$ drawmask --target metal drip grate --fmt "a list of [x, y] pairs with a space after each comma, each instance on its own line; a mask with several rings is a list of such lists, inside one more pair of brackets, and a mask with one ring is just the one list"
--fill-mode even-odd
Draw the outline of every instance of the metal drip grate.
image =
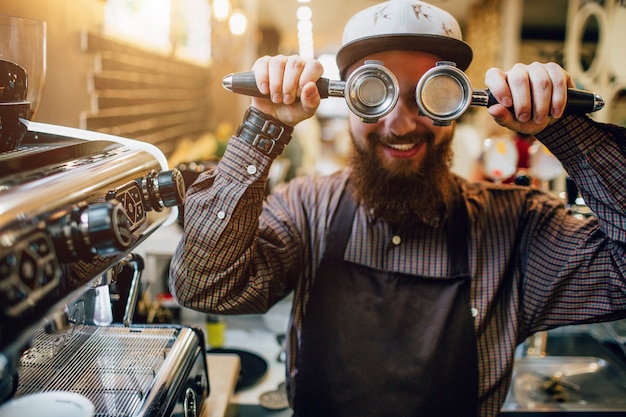
[[97, 416], [131, 416], [135, 414], [153, 383], [177, 334], [177, 328], [148, 328], [102, 327], [83, 325], [72, 326], [68, 332], [49, 336], [42, 329], [36, 334], [32, 348], [23, 354], [20, 363], [18, 387], [16, 396], [45, 391], [61, 390], [74, 392], [84, 395], [93, 402]]

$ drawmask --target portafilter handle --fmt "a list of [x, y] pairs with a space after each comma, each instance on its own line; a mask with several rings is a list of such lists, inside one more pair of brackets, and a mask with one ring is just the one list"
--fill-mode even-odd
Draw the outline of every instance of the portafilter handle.
[[[456, 67], [455, 63], [448, 61], [441, 61], [423, 75], [416, 88], [416, 102], [421, 112], [432, 120], [433, 124], [445, 126], [462, 116], [470, 105], [490, 107], [498, 102], [488, 89], [473, 90], [469, 79], [463, 71]], [[567, 94], [567, 102], [564, 114], [583, 114], [597, 111], [604, 107], [604, 100], [598, 95], [589, 91], [569, 88]]]
[[[321, 98], [336, 97], [344, 97], [350, 110], [366, 123], [374, 123], [392, 111], [398, 101], [399, 93], [399, 88], [397, 80], [393, 74], [385, 67], [381, 61], [367, 60], [363, 65], [354, 70], [346, 81], [337, 81], [322, 77], [316, 82]], [[223, 78], [222, 86], [226, 89], [235, 93], [256, 97], [269, 98], [267, 94], [262, 94], [258, 89], [253, 72], [241, 72], [227, 75]]]

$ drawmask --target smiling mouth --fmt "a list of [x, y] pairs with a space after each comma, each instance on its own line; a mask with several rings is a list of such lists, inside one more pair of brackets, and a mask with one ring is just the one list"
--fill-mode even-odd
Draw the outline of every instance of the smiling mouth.
[[412, 149], [418, 145], [414, 143], [411, 144], [386, 144], [386, 146], [399, 151], [408, 151]]

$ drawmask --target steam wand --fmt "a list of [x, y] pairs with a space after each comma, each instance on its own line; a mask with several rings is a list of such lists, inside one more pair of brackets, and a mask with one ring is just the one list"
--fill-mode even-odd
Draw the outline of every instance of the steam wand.
[[141, 281], [142, 272], [145, 265], [143, 258], [136, 254], [131, 253], [125, 260], [126, 264], [133, 268], [133, 274], [130, 286], [128, 298], [123, 319], [124, 326], [128, 327], [131, 325], [138, 298]]

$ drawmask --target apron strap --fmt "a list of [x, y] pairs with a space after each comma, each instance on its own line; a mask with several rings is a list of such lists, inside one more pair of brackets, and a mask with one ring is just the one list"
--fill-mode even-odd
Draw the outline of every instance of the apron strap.
[[469, 255], [468, 251], [469, 245], [469, 216], [465, 202], [462, 196], [461, 186], [457, 181], [453, 185], [453, 192], [452, 197], [448, 206], [447, 229], [447, 240], [450, 263], [450, 276], [454, 277], [464, 275], [469, 275]]
[[327, 233], [326, 244], [326, 248], [324, 252], [323, 258], [330, 259], [337, 261], [342, 261], [350, 236], [357, 208], [353, 195], [353, 188], [348, 181], [343, 190], [338, 204]]

